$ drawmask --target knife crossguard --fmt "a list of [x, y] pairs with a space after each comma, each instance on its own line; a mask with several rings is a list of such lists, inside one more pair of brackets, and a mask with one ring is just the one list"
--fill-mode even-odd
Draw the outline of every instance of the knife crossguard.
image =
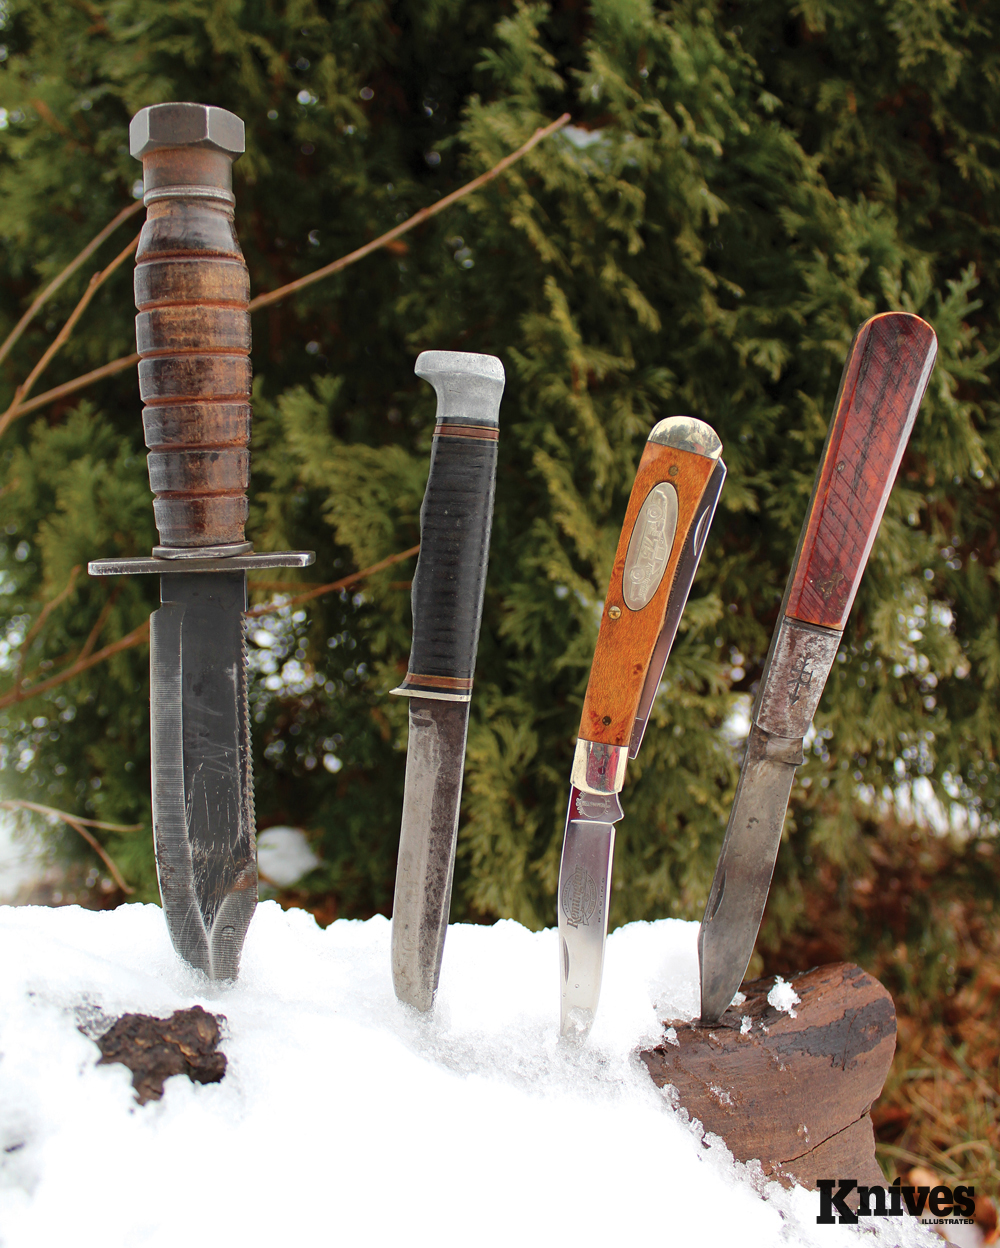
[[633, 732], [654, 650], [663, 630], [669, 597], [680, 562], [697, 519], [699, 532], [693, 534], [698, 555], [711, 518], [710, 511], [700, 510], [701, 501], [721, 455], [722, 443], [709, 425], [689, 417], [679, 416], [660, 421], [651, 432], [639, 464], [615, 558], [584, 703], [571, 779], [576, 788], [597, 794], [621, 791]]

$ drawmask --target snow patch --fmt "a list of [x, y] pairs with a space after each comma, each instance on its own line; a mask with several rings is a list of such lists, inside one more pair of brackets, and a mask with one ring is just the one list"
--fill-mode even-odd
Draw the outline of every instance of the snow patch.
[[[177, 1248], [177, 1244], [341, 1244], [391, 1248], [404, 1244], [469, 1242], [470, 1227], [480, 1248], [541, 1248], [581, 1234], [597, 1245], [737, 1243], [743, 1248], [933, 1245], [939, 1241], [915, 1225], [817, 1226], [818, 1196], [766, 1181], [758, 1163], [742, 1164], [654, 1086], [636, 1050], [663, 1041], [660, 1018], [691, 1019], [698, 1003], [697, 923], [631, 923], [609, 937], [601, 1010], [586, 1044], [563, 1044], [558, 1035], [558, 933], [531, 932], [513, 922], [450, 928], [437, 1007], [429, 1018], [397, 1003], [391, 987], [388, 920], [339, 921], [322, 931], [307, 913], [264, 902], [250, 927], [238, 984], [214, 985], [176, 959], [158, 906], [128, 905], [113, 911], [0, 907], [0, 1243], [6, 1248]], [[197, 1004], [226, 1019], [221, 1047], [230, 1062], [222, 1083], [201, 1086], [180, 1075], [167, 1081], [163, 1100], [137, 1107], [126, 1068], [98, 1065], [94, 1037], [126, 1011], [162, 1015]]]

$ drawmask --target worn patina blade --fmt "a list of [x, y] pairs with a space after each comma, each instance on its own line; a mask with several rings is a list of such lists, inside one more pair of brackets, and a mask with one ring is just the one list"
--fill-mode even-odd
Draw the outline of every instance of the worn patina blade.
[[161, 577], [161, 607], [151, 616], [151, 730], [153, 823], [160, 891], [171, 939], [179, 955], [214, 979], [231, 979], [237, 976], [243, 940], [257, 901], [256, 857], [243, 614], [247, 605], [245, 572], [219, 574], [173, 573]]
[[558, 925], [560, 944], [561, 1004], [561, 1034], [583, 1039], [590, 1030], [600, 997], [608, 919], [608, 910], [616, 823], [623, 814], [617, 793], [600, 795], [582, 791], [572, 785], [564, 835], [558, 890]]
[[420, 1011], [430, 1010], [439, 980], [450, 908], [470, 703], [413, 697], [409, 701], [409, 729], [404, 798], [392, 922], [392, 974], [397, 997]]
[[730, 1004], [748, 966], [767, 899], [796, 768], [802, 761], [802, 740], [770, 738], [755, 725], [751, 729], [745, 760], [699, 937], [702, 1013], [705, 1021], [716, 1021]]

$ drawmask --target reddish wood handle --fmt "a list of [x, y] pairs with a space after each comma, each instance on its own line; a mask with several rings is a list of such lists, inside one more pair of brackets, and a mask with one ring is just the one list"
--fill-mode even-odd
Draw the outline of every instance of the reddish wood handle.
[[[606, 598], [579, 730], [579, 738], [608, 745], [628, 746], [645, 678], [656, 642], [662, 629], [669, 595], [699, 502], [717, 459], [649, 441], [643, 452], [627, 509]], [[664, 482], [676, 489], [677, 509], [676, 531], [659, 587], [644, 606], [635, 611], [627, 605], [624, 582], [627, 558], [636, 524], [653, 488]]]
[[142, 157], [148, 211], [138, 247], [135, 272], [136, 330], [144, 427], [156, 523], [163, 547], [200, 547], [243, 543], [248, 507], [251, 371], [250, 356], [249, 276], [234, 229], [231, 187], [232, 155], [202, 147], [157, 148]]
[[937, 341], [933, 330], [923, 319], [909, 313], [886, 313], [865, 321], [856, 335], [844, 369], [833, 417], [786, 594], [785, 613], [797, 620], [842, 631], [845, 626], [904, 451], [936, 357]]

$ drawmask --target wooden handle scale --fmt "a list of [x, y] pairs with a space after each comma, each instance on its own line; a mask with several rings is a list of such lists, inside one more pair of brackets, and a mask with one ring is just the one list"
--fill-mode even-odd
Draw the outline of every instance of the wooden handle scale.
[[752, 721], [771, 736], [799, 740], [809, 729], [836, 653], [936, 358], [937, 342], [933, 329], [915, 314], [889, 313], [870, 318], [857, 332], [844, 369], [834, 413], [764, 671]]
[[673, 417], [654, 426], [639, 464], [616, 554], [579, 728], [580, 740], [612, 747], [628, 747], [652, 654], [662, 630], [670, 591], [699, 503], [721, 453], [722, 445], [715, 432], [702, 422], [686, 417]]
[[843, 374], [832, 421], [786, 595], [784, 612], [800, 621], [841, 631], [845, 626], [936, 357], [937, 344], [933, 329], [923, 319], [908, 313], [887, 313], [869, 319], [857, 331]]
[[147, 219], [140, 236], [135, 269], [136, 332], [144, 428], [156, 523], [162, 545], [153, 553], [168, 557], [186, 549], [222, 547], [225, 554], [245, 550], [244, 529], [248, 511], [251, 370], [250, 357], [249, 277], [233, 225], [232, 163], [245, 150], [243, 121], [220, 108], [181, 103], [144, 108], [133, 121], [130, 135], [132, 154], [142, 159]]

